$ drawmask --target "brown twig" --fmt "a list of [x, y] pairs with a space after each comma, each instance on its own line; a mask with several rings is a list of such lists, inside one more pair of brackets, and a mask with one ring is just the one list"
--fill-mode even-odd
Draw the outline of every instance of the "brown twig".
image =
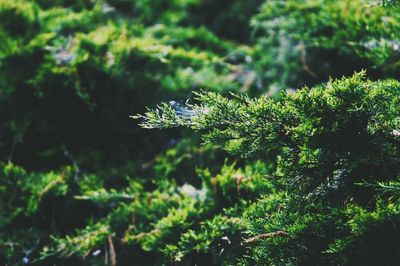
[[314, 78], [317, 78], [317, 76], [310, 68], [307, 63], [306, 56], [307, 58], [307, 54], [305, 46], [303, 42], [302, 41], [299, 45], [299, 47], [301, 54], [301, 60], [303, 67], [304, 70]]
[[245, 240], [244, 242], [245, 244], [249, 244], [259, 240], [265, 239], [273, 237], [281, 236], [282, 237], [288, 237], [290, 236], [287, 232], [283, 231], [274, 231], [276, 232], [267, 233], [258, 235]]
[[114, 246], [111, 235], [108, 236], [109, 249], [110, 257], [110, 261], [112, 266], [116, 266], [117, 265], [116, 260], [116, 255]]
[[239, 195], [240, 193], [240, 189], [241, 183], [250, 179], [250, 178], [244, 176], [240, 174], [235, 174], [232, 178], [236, 180], [236, 188]]

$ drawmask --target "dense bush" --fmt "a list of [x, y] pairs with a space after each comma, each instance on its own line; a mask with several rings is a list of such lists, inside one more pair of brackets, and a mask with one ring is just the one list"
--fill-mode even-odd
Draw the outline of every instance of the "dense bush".
[[400, 57], [399, 37], [400, 25], [400, 15], [398, 7], [388, 8], [372, 1], [359, 0], [351, 1], [318, 0], [314, 1], [294, 0], [290, 1], [267, 1], [262, 7], [262, 11], [251, 20], [257, 39], [254, 63], [264, 84], [271, 89], [285, 87], [296, 88], [328, 81], [329, 77], [340, 77], [344, 75], [350, 75], [356, 70], [367, 69], [370, 76], [374, 78], [400, 77], [399, 67]]
[[[20, 36], [9, 36], [11, 49], [2, 49], [1, 84], [3, 92], [0, 99], [3, 125], [0, 133], [5, 141], [0, 147], [2, 151], [1, 160], [7, 160], [11, 155], [16, 163], [35, 169], [69, 163], [63, 154], [66, 147], [70, 153], [77, 154], [85, 151], [93, 154], [100, 163], [110, 162], [114, 165], [125, 159], [129, 150], [145, 151], [149, 154], [151, 143], [140, 137], [143, 132], [129, 124], [128, 114], [142, 111], [144, 104], [149, 105], [174, 97], [187, 97], [191, 91], [199, 87], [220, 91], [230, 89], [235, 90], [243, 86], [242, 77], [247, 74], [234, 74], [242, 68], [240, 58], [235, 62], [228, 62], [225, 56], [236, 47], [232, 43], [222, 40], [204, 27], [196, 28], [175, 26], [171, 28], [158, 24], [145, 27], [140, 20], [122, 20], [118, 15], [114, 20], [112, 15], [104, 11], [104, 5], [97, 5], [91, 9], [75, 12], [57, 7], [44, 10], [32, 3], [18, 1], [12, 4], [4, 0], [2, 15], [10, 10], [14, 11], [15, 18], [24, 22], [22, 26], [29, 34], [25, 33]], [[11, 28], [4, 24], [2, 30], [6, 36]], [[88, 168], [93, 166], [93, 160], [90, 160]], [[162, 142], [166, 142], [165, 138], [157, 137]], [[244, 54], [249, 49], [243, 48]], [[15, 148], [16, 152], [8, 153]]]
[[400, 247], [396, 240], [400, 235], [400, 107], [400, 7], [398, 1], [340, 0], [233, 1], [221, 0], [130, 0], [88, 1], [0, 0], [0, 264], [11, 265], [396, 265], [400, 258]]
[[[232, 100], [211, 92], [197, 94], [197, 104], [188, 104], [185, 108], [185, 114], [167, 104], [162, 105], [156, 110], [149, 110], [144, 117], [142, 126], [146, 128], [168, 128], [178, 126], [186, 126], [204, 132], [204, 140], [229, 151], [244, 156], [256, 156], [264, 159], [263, 151], [277, 151], [274, 181], [284, 186], [283, 191], [289, 192], [289, 197], [277, 197], [273, 194], [247, 208], [243, 212], [250, 233], [255, 235], [283, 230], [289, 237], [257, 242], [249, 251], [252, 255], [243, 260], [248, 264], [275, 264], [286, 263], [319, 265], [330, 264], [353, 264], [357, 263], [376, 265], [379, 261], [385, 265], [394, 264], [399, 258], [400, 247], [391, 241], [381, 241], [391, 234], [399, 235], [399, 207], [397, 199], [393, 200], [387, 195], [376, 195], [367, 184], [381, 184], [382, 188], [398, 190], [400, 135], [400, 83], [393, 80], [375, 82], [367, 81], [362, 73], [352, 77], [330, 82], [326, 85], [313, 88], [304, 88], [293, 94], [284, 94], [279, 100], [263, 97], [252, 99], [234, 94]], [[372, 245], [379, 240], [379, 246]], [[386, 186], [388, 182], [396, 182]], [[390, 223], [390, 228], [384, 229]]]

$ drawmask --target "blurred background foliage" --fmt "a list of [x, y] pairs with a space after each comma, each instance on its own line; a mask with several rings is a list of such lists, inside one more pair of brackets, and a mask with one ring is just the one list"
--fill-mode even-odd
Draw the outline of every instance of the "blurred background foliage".
[[[399, 244], [387, 240], [399, 235], [398, 181], [364, 184], [374, 194], [372, 203], [345, 202], [340, 206], [317, 204], [304, 213], [292, 208], [296, 197], [288, 192], [285, 182], [273, 176], [281, 173], [279, 149], [264, 151], [244, 159], [217, 149], [211, 145], [200, 145], [200, 136], [181, 129], [147, 131], [128, 118], [166, 101], [175, 110], [182, 113], [186, 102], [191, 102], [195, 91], [213, 91], [227, 96], [229, 92], [280, 99], [279, 91], [292, 92], [306, 86], [316, 86], [365, 68], [369, 80], [400, 79], [400, 9], [398, 1], [341, 0], [287, 0], [283, 1], [247, 0], [34, 0], [0, 0], [0, 265], [230, 265], [240, 263], [244, 265], [323, 265], [332, 264], [355, 265], [361, 261], [371, 265], [394, 265], [400, 256]], [[243, 242], [250, 236], [284, 229], [294, 237], [267, 238], [255, 244]], [[399, 160], [399, 150], [392, 147], [393, 160]], [[386, 241], [386, 245], [374, 246], [376, 241]], [[399, 175], [399, 168], [394, 168], [393, 173]]]

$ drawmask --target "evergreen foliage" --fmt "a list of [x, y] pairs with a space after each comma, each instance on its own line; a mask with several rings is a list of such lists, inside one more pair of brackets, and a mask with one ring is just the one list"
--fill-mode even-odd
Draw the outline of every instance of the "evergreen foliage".
[[267, 1], [262, 7], [262, 11], [251, 20], [257, 39], [254, 61], [264, 83], [269, 88], [296, 88], [328, 81], [329, 77], [340, 77], [344, 75], [351, 75], [356, 70], [367, 69], [370, 76], [376, 78], [384, 78], [391, 77], [399, 79], [399, 47], [400, 15], [398, 5], [391, 8], [384, 7], [378, 3], [363, 0], [345, 1], [318, 0], [314, 1]]
[[[370, 188], [379, 188], [390, 194], [396, 191], [400, 167], [399, 155], [400, 143], [399, 135], [400, 121], [400, 82], [391, 80], [373, 82], [365, 79], [365, 73], [361, 72], [349, 78], [331, 81], [324, 86], [301, 89], [292, 94], [282, 94], [278, 100], [266, 97], [251, 98], [234, 94], [229, 98], [210, 92], [198, 93], [195, 104], [187, 104], [186, 115], [167, 104], [160, 105], [158, 109], [150, 110], [143, 116], [135, 117], [144, 119], [142, 126], [146, 128], [168, 128], [178, 126], [185, 126], [201, 131], [205, 142], [242, 156], [265, 157], [265, 152], [275, 151], [277, 164], [273, 180], [284, 186], [290, 197], [277, 202], [280, 213], [275, 205], [270, 206], [275, 199], [269, 196], [244, 211], [243, 217], [248, 217], [248, 232], [258, 236], [266, 232], [285, 231], [290, 237], [261, 241], [250, 248], [250, 256], [243, 257], [244, 264], [298, 264], [302, 265], [347, 264], [376, 265], [381, 261], [385, 265], [392, 265], [398, 259], [399, 249], [394, 242], [381, 243], [388, 235], [379, 235], [379, 230], [383, 233], [398, 234], [398, 199], [374, 193]], [[385, 231], [382, 227], [390, 223], [391, 227]], [[379, 246], [368, 244], [380, 240]]]
[[345, 265], [397, 265], [400, 258], [400, 180], [400, 6], [398, 1], [344, 0], [287, 0], [283, 1], [241, 0], [76, 0], [0, 0], [0, 265]]

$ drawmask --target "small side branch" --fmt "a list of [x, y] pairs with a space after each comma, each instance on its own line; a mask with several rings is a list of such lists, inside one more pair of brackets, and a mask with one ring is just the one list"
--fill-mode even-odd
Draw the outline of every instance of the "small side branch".
[[115, 266], [117, 265], [116, 258], [116, 254], [114, 246], [111, 235], [109, 235], [108, 238], [109, 250], [111, 266]]
[[317, 76], [310, 68], [307, 63], [307, 55], [305, 46], [303, 42], [302, 41], [299, 45], [299, 47], [301, 54], [301, 60], [303, 67], [304, 70], [310, 75], [314, 78], [317, 78]]
[[244, 242], [245, 244], [249, 244], [259, 240], [266, 239], [268, 238], [280, 236], [281, 237], [288, 237], [290, 236], [289, 233], [288, 233], [284, 231], [274, 231], [276, 232], [267, 233], [258, 235], [245, 240]]

